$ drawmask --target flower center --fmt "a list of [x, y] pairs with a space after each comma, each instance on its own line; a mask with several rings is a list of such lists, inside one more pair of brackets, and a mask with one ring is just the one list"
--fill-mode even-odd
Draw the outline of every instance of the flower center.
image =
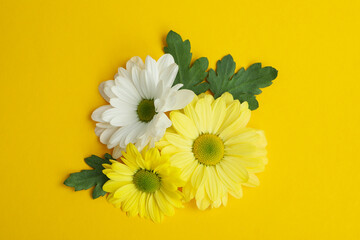
[[194, 141], [193, 148], [193, 152], [196, 159], [202, 164], [209, 166], [213, 166], [220, 162], [222, 159], [224, 155], [224, 145], [222, 140], [217, 136], [213, 134], [202, 134]]
[[147, 100], [149, 99], [143, 99], [138, 105], [137, 109], [137, 113], [140, 120], [140, 121], [144, 122], [148, 123], [147, 122], [151, 121], [156, 113], [155, 110], [154, 101], [153, 99]]
[[133, 178], [133, 182], [137, 188], [141, 191], [149, 193], [152, 193], [156, 191], [160, 188], [160, 184], [161, 180], [159, 176], [155, 173], [153, 171], [144, 169], [140, 169], [134, 174]]

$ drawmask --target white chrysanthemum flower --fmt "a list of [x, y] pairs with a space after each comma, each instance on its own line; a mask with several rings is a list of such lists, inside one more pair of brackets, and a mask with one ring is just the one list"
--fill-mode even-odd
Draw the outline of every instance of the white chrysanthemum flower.
[[95, 131], [96, 135], [100, 137], [100, 141], [110, 149], [114, 148], [113, 153], [113, 158], [119, 158], [121, 154], [126, 148], [127, 144], [132, 143], [141, 151], [147, 145], [154, 147], [156, 141], [160, 140], [164, 134], [166, 129], [172, 124], [165, 112], [181, 109], [191, 102], [194, 96], [193, 92], [189, 90], [179, 90], [183, 84], [178, 84], [172, 87], [174, 81], [178, 71], [178, 67], [173, 58], [170, 54], [164, 54], [157, 62], [149, 56], [145, 59], [145, 65], [140, 57], [134, 57], [129, 60], [126, 65], [126, 69], [120, 67], [113, 80], [106, 81], [100, 84], [99, 89], [101, 95], [111, 105], [104, 105], [95, 110], [92, 115], [92, 119], [97, 122]]

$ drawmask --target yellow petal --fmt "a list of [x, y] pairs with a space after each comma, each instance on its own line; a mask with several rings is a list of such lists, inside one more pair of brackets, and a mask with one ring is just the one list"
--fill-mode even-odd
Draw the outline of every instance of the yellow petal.
[[122, 206], [122, 210], [129, 213], [127, 214], [130, 216], [134, 216], [138, 214], [138, 201], [140, 196], [140, 192], [138, 191], [133, 191], [132, 193], [128, 195], [126, 199], [124, 199]]
[[243, 183], [248, 181], [249, 177], [248, 172], [245, 167], [242, 166], [240, 162], [233, 161], [229, 160], [232, 159], [229, 157], [225, 157], [221, 163], [220, 163], [226, 174], [236, 183]]
[[162, 187], [169, 191], [176, 191], [178, 187], [172, 182], [170, 181], [165, 181], [167, 180], [166, 178], [162, 178], [161, 187]]
[[219, 164], [215, 166], [216, 170], [217, 173], [221, 181], [228, 190], [232, 189], [235, 184], [236, 184], [225, 172], [221, 165], [222, 164]]
[[191, 149], [192, 145], [193, 142], [189, 139], [184, 138], [177, 134], [171, 133], [166, 133], [165, 136], [168, 141], [173, 145], [179, 148], [186, 149]]
[[123, 175], [133, 175], [134, 171], [126, 165], [122, 163], [118, 162], [114, 162], [112, 165], [112, 170], [117, 173]]
[[144, 217], [147, 216], [146, 205], [147, 196], [148, 194], [144, 192], [142, 192], [139, 199], [139, 215], [140, 217]]
[[111, 164], [102, 164], [102, 166], [106, 169], [111, 169]]
[[151, 170], [152, 170], [156, 167], [158, 163], [160, 158], [160, 154], [158, 150], [159, 149], [153, 148], [144, 153], [145, 156], [144, 159], [145, 164], [145, 168]]
[[232, 124], [240, 115], [240, 107], [241, 105], [239, 101], [237, 100], [235, 101], [234, 101], [229, 105], [227, 107], [226, 111], [226, 115], [225, 117], [222, 125], [218, 131], [218, 133], [222, 132], [225, 128]]
[[168, 146], [169, 146], [170, 143], [167, 141], [165, 140], [167, 139], [162, 138], [161, 140], [155, 143], [155, 147], [161, 150], [165, 147]]
[[199, 134], [199, 132], [194, 123], [190, 118], [180, 112], [174, 111], [170, 113], [170, 118], [173, 124], [173, 126], [179, 134], [181, 134], [185, 137], [194, 140]]
[[[132, 175], [128, 175], [120, 174], [116, 172], [111, 172], [109, 173], [103, 173], [110, 179], [116, 181], [125, 183], [128, 182], [132, 181]], [[105, 171], [104, 169], [103, 172]]]
[[198, 188], [200, 185], [204, 175], [204, 170], [206, 167], [202, 164], [197, 164], [197, 165], [191, 177], [191, 184], [194, 188]]
[[207, 195], [205, 189], [205, 182], [209, 180], [208, 179], [207, 171], [204, 170], [204, 172], [203, 177], [199, 186], [196, 190], [195, 188], [196, 193], [195, 196], [196, 201], [200, 200], [206, 197]]
[[249, 157], [238, 157], [239, 161], [248, 171], [253, 173], [256, 172], [262, 172], [264, 169], [266, 164], [267, 158], [265, 157], [253, 157], [255, 158]]
[[169, 203], [173, 205], [174, 207], [181, 208], [183, 207], [182, 202], [181, 203], [182, 197], [181, 192], [177, 191], [174, 192], [166, 190], [167, 189], [161, 188], [160, 191], [161, 191], [163, 195]]
[[188, 180], [193, 172], [195, 168], [198, 164], [197, 161], [192, 161], [191, 163], [187, 165], [182, 168], [181, 169], [181, 176], [180, 176], [184, 181], [188, 181]]
[[147, 145], [142, 149], [141, 154], [144, 159], [145, 159], [145, 155], [148, 150], [149, 146]]
[[195, 110], [198, 116], [199, 122], [199, 130], [200, 134], [205, 133], [209, 133], [209, 129], [210, 130], [212, 125], [212, 121], [211, 117], [212, 111], [210, 103], [204, 98], [202, 98], [196, 103]]
[[135, 146], [134, 144], [130, 143], [129, 143], [126, 148], [126, 153], [132, 157], [130, 158], [136, 159], [137, 156], [140, 155], [140, 154], [138, 150]]
[[211, 105], [214, 100], [214, 97], [210, 94], [205, 94], [203, 98], [204, 98], [205, 102], [206, 101], [208, 105]]
[[214, 172], [215, 168], [213, 167], [206, 167], [205, 170], [206, 174], [208, 175], [207, 180], [205, 183], [205, 187], [207, 194], [209, 197], [210, 201], [213, 201], [220, 200], [220, 196], [219, 192], [220, 190], [217, 183], [219, 180], [216, 173]]
[[130, 181], [120, 181], [108, 180], [103, 186], [103, 190], [106, 192], [114, 192], [121, 187], [127, 184], [129, 184], [132, 179], [128, 180]]
[[143, 169], [146, 168], [144, 160], [142, 156], [142, 155], [139, 154], [136, 158], [136, 160], [135, 158], [137, 165], [140, 166], [138, 167]]
[[194, 100], [192, 104], [188, 104], [184, 109], [184, 114], [191, 119], [194, 124], [198, 130], [199, 128], [199, 119], [197, 114], [195, 110], [195, 105], [196, 101], [195, 103]]
[[267, 144], [265, 136], [263, 131], [258, 130], [250, 128], [242, 128], [237, 131], [237, 135], [228, 139], [224, 142], [225, 145], [229, 145], [241, 143], [250, 143], [259, 147], [265, 148]]
[[[221, 181], [224, 185], [229, 193], [233, 196], [237, 198], [241, 198], [242, 196], [242, 194], [241, 183], [235, 183], [226, 173], [223, 169], [221, 165], [218, 164], [216, 167], [216, 170]], [[224, 196], [223, 199], [225, 198]]]
[[154, 198], [153, 203], [154, 201], [153, 209], [155, 217], [154, 222], [157, 223], [161, 223], [163, 220], [164, 215], [160, 209], [154, 197], [154, 195], [151, 196]]
[[184, 193], [184, 198], [186, 199], [183, 199], [187, 202], [193, 199], [195, 196], [194, 188], [192, 187], [190, 182], [188, 182], [182, 189], [183, 195]]
[[166, 154], [172, 155], [179, 151], [177, 147], [176, 149], [176, 147], [172, 145], [167, 145], [169, 146], [164, 147], [161, 151], [162, 156], [163, 154], [168, 155]]
[[170, 161], [172, 165], [178, 167], [178, 168], [182, 168], [190, 164], [194, 161], [195, 161], [195, 158], [192, 152], [188, 151], [183, 151], [176, 153], [170, 157]]
[[154, 195], [157, 203], [160, 209], [166, 216], [170, 216], [174, 215], [175, 211], [174, 212], [174, 207], [167, 201], [165, 197], [161, 191], [156, 191]]
[[120, 199], [124, 199], [128, 197], [128, 195], [132, 194], [134, 191], [138, 191], [135, 186], [134, 184], [129, 184], [125, 185], [118, 189], [114, 192], [114, 197]]
[[209, 129], [209, 133], [217, 134], [219, 129], [223, 123], [224, 120], [226, 115], [226, 106], [225, 101], [221, 98], [217, 98], [212, 104], [212, 108], [211, 125]]
[[223, 195], [222, 200], [223, 205], [226, 206], [228, 201], [228, 193], [226, 192], [227, 193]]
[[231, 104], [234, 100], [232, 94], [228, 93], [230, 92], [226, 92], [222, 94], [220, 98], [222, 98], [225, 102], [227, 106]]
[[147, 206], [147, 212], [151, 220], [157, 223], [161, 222], [162, 218], [160, 211], [155, 200], [152, 193], [148, 195]]
[[204, 184], [202, 184], [197, 191], [196, 195], [195, 196], [197, 206], [200, 210], [204, 210], [208, 208], [210, 206], [211, 202], [206, 193], [205, 190]]
[[237, 184], [239, 185], [236, 185], [231, 189], [229, 191], [230, 194], [234, 197], [238, 199], [242, 198], [243, 194], [241, 184]]
[[249, 178], [248, 182], [247, 182], [242, 185], [249, 187], [255, 187], [260, 185], [260, 182], [258, 178], [255, 174], [249, 174]]
[[226, 156], [227, 155], [241, 157], [253, 158], [266, 156], [267, 154], [267, 152], [265, 148], [258, 148], [257, 146], [250, 144], [246, 143], [242, 143], [242, 144], [231, 145], [229, 146], [225, 146], [224, 152]]
[[107, 197], [108, 202], [114, 205], [115, 208], [120, 208], [122, 203], [122, 201], [116, 198], [114, 198], [114, 193], [109, 193]]

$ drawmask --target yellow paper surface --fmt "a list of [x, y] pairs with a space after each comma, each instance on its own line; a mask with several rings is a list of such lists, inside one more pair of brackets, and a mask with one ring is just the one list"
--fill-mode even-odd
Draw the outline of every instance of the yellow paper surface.
[[[306, 0], [298, 1], [278, 0], [238, 1], [89, 1], [22, 1], [0, 0], [0, 152], [0, 178], [1, 196], [0, 239], [158, 239], [286, 239], [360, 239], [359, 220], [360, 208], [359, 103], [360, 85], [359, 2], [354, 0], [332, 1]], [[90, 120], [90, 113], [105, 102], [98, 93], [97, 86], [103, 81], [112, 79], [119, 66], [124, 66], [128, 59], [137, 55], [143, 58], [150, 55], [157, 59], [162, 55], [166, 34], [172, 29], [190, 40], [194, 58], [207, 56], [212, 68], [217, 60], [231, 52], [239, 68], [257, 62], [279, 69], [278, 79], [258, 97], [260, 108], [254, 111], [249, 126], [265, 131], [268, 141], [269, 163], [264, 173], [259, 174], [261, 185], [256, 189], [245, 188], [242, 200], [230, 198], [227, 207], [205, 211], [197, 210], [193, 202], [176, 211], [175, 216], [166, 218], [162, 225], [138, 218], [128, 218], [123, 212], [114, 208], [103, 199], [92, 200], [90, 191], [75, 192], [62, 184], [70, 173], [86, 168], [83, 158], [93, 154], [102, 155], [109, 151], [99, 141], [94, 132], [95, 123]]]

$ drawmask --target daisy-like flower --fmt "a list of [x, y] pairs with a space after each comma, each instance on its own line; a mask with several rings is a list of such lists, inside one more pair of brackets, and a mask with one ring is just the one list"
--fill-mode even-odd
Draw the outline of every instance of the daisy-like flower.
[[178, 67], [173, 58], [170, 54], [164, 54], [157, 62], [149, 56], [146, 59], [144, 64], [140, 57], [134, 57], [129, 60], [126, 65], [126, 69], [120, 68], [115, 76], [115, 80], [110, 80], [100, 84], [99, 89], [101, 95], [110, 105], [101, 106], [93, 112], [92, 119], [97, 122], [95, 131], [96, 135], [100, 137], [100, 141], [110, 149], [114, 148], [112, 156], [117, 159], [129, 143], [133, 143], [140, 151], [147, 145], [154, 148], [154, 143], [162, 138], [166, 129], [171, 126], [171, 122], [165, 114], [165, 112], [184, 108], [187, 104], [191, 102], [194, 96], [193, 92], [189, 90], [178, 90], [182, 87], [182, 83], [172, 86], [178, 71]]
[[262, 171], [267, 163], [265, 146], [267, 142], [262, 131], [257, 130], [246, 127], [251, 115], [247, 102], [240, 104], [239, 100], [234, 100], [231, 94], [225, 93], [215, 101], [212, 95], [202, 94], [197, 97], [181, 111], [172, 111], [170, 116], [173, 126], [167, 130], [162, 140], [156, 144], [161, 150], [161, 154], [171, 154], [170, 161], [172, 165], [181, 169], [181, 177], [187, 182], [183, 188], [183, 192], [187, 201], [195, 198], [198, 208], [203, 210], [209, 207], [218, 207], [222, 204], [227, 205], [228, 193], [237, 198], [242, 197], [242, 185], [251, 186], [256, 186], [260, 183], [254, 173]]
[[109, 193], [107, 198], [115, 207], [120, 208], [130, 216], [140, 215], [140, 217], [149, 218], [155, 222], [161, 222], [164, 216], [170, 216], [174, 214], [174, 207], [180, 208], [184, 206], [182, 204], [183, 194], [177, 189], [185, 183], [180, 177], [180, 169], [170, 166], [169, 156], [164, 155], [160, 155], [159, 150], [155, 148], [148, 150], [146, 146], [141, 153], [138, 150], [131, 142], [127, 147], [121, 158], [124, 164], [114, 160], [110, 160], [113, 164], [103, 164], [104, 168], [103, 173], [110, 179], [103, 186], [103, 190]]

